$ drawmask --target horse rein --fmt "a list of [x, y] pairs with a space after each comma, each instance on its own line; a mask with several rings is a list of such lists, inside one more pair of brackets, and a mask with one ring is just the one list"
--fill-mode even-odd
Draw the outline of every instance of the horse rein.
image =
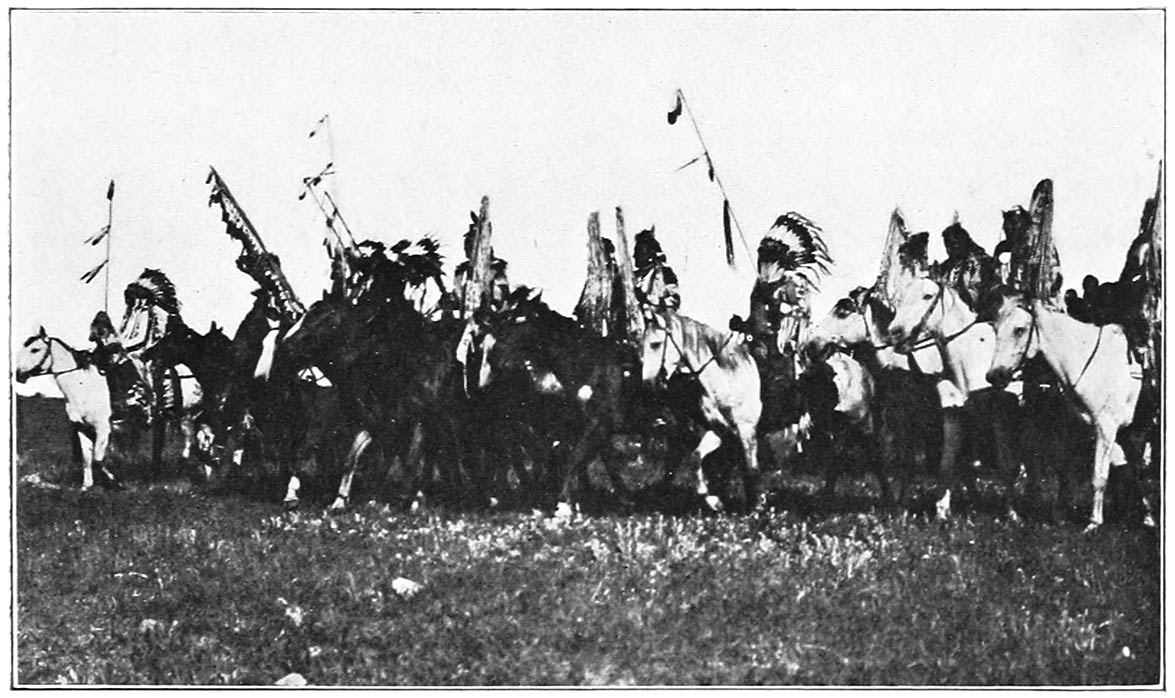
[[[977, 317], [957, 331], [939, 338], [930, 336], [909, 346], [906, 353], [911, 353], [915, 351], [937, 345], [944, 346], [966, 333], [979, 322]], [[922, 333], [935, 307], [941, 305], [943, 314], [945, 319], [945, 305], [943, 301], [945, 295], [946, 285], [940, 281], [935, 281], [938, 291], [934, 300], [925, 312], [910, 334], [911, 337], [916, 337]], [[890, 347], [895, 345], [886, 345]]]
[[[694, 376], [698, 376], [712, 363], [716, 360], [718, 355], [727, 347], [734, 336], [735, 332], [730, 332], [722, 344], [700, 367], [695, 370], [690, 365], [687, 357], [671, 331], [667, 327], [663, 329], [669, 341], [673, 343], [674, 347], [678, 351], [681, 362], [685, 364], [686, 372]], [[667, 355], [668, 343], [663, 343], [662, 350], [661, 366], [664, 370]]]

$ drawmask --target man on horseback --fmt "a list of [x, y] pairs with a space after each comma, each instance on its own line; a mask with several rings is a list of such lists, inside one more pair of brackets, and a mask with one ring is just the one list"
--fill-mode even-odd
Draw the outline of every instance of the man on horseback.
[[947, 259], [936, 265], [936, 274], [944, 284], [956, 290], [964, 302], [971, 308], [975, 309], [980, 296], [994, 286], [996, 281], [996, 262], [983, 248], [974, 242], [968, 232], [956, 221], [941, 232], [947, 255]]
[[102, 374], [106, 376], [111, 398], [112, 416], [116, 422], [135, 415], [145, 423], [149, 420], [151, 390], [144, 374], [128, 354], [109, 317], [105, 311], [98, 311], [91, 323], [89, 339], [95, 346], [91, 353], [93, 363]]
[[635, 240], [634, 260], [635, 294], [642, 309], [662, 311], [670, 310], [675, 311], [680, 307], [680, 297], [678, 289], [678, 280], [674, 271], [667, 263], [666, 256], [655, 236], [655, 227], [637, 233]]
[[[465, 305], [466, 286], [473, 274], [472, 263], [480, 221], [477, 214], [471, 213], [472, 221], [463, 239], [465, 256], [465, 260], [457, 265], [454, 274], [454, 282], [452, 294], [454, 306], [458, 315], [463, 313]], [[500, 312], [510, 291], [510, 287], [507, 275], [507, 262], [494, 254], [491, 247], [491, 273], [489, 309], [494, 312]]]

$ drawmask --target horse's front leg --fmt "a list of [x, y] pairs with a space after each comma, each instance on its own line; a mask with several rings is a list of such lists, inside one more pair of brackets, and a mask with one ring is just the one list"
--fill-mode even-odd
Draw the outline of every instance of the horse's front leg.
[[956, 489], [956, 476], [958, 460], [963, 448], [965, 419], [962, 407], [950, 407], [943, 410], [943, 439], [939, 472], [939, 479], [942, 493], [935, 504], [936, 519], [945, 520], [950, 517], [952, 490]]
[[78, 441], [82, 458], [83, 476], [82, 491], [88, 491], [93, 487], [94, 483], [93, 469], [94, 453], [94, 440], [87, 435], [83, 426], [75, 423], [74, 428], [75, 435]]
[[[714, 511], [721, 511], [723, 507], [719, 498], [709, 493], [702, 465], [705, 458], [719, 448], [721, 444], [721, 437], [712, 430], [707, 430], [693, 451], [687, 458], [688, 466], [693, 468], [696, 473], [696, 493], [703, 498], [707, 506]], [[754, 453], [753, 448], [749, 453]]]
[[329, 511], [335, 512], [342, 511], [346, 508], [357, 467], [362, 455], [372, 441], [372, 437], [368, 429], [362, 429], [355, 437], [345, 460], [344, 469], [344, 474], [341, 480], [336, 498], [329, 507]]
[[1018, 408], [1016, 396], [1000, 391], [991, 395], [988, 405], [988, 417], [991, 424], [998, 469], [1004, 481], [1005, 489], [1005, 505], [1008, 518], [1014, 522], [1019, 522], [1020, 518], [1014, 507], [1015, 486], [1020, 473], [1020, 462], [1015, 444], [1017, 440], [1015, 412]]
[[1108, 480], [1112, 456], [1116, 444], [1106, 436], [1106, 431], [1102, 424], [1096, 424], [1097, 428], [1095, 443], [1092, 483], [1093, 493], [1093, 505], [1089, 523], [1085, 529], [1086, 533], [1094, 531], [1101, 526], [1104, 521], [1104, 504], [1105, 492]]
[[749, 426], [743, 426], [740, 430], [740, 438], [744, 452], [744, 484], [745, 496], [755, 510], [762, 509], [764, 502], [760, 499], [759, 486], [759, 477], [758, 448], [756, 430], [756, 425], [752, 422]]

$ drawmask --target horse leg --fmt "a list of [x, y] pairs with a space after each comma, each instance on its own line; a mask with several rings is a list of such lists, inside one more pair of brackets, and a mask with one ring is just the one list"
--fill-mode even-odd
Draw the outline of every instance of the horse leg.
[[707, 430], [703, 435], [694, 450], [687, 458], [687, 464], [696, 472], [696, 494], [704, 499], [707, 506], [714, 511], [721, 511], [723, 507], [721, 502], [717, 496], [711, 495], [708, 489], [703, 469], [703, 462], [706, 457], [720, 447], [721, 439], [718, 434], [711, 430]]
[[746, 498], [753, 509], [757, 511], [763, 508], [765, 501], [761, 498], [759, 490], [759, 470], [756, 425], [753, 423], [740, 428], [740, 438], [744, 452], [744, 490]]
[[94, 440], [87, 435], [82, 425], [74, 424], [74, 431], [79, 444], [82, 458], [83, 476], [82, 491], [88, 491], [93, 487], [94, 483], [93, 471], [94, 449]]
[[592, 456], [600, 452], [605, 430], [602, 424], [598, 421], [593, 421], [585, 431], [574, 448], [570, 452], [561, 470], [561, 487], [559, 501], [556, 506], [557, 514], [566, 515], [572, 511], [572, 504], [573, 490], [584, 489], [587, 477], [587, 467], [590, 463]]
[[283, 506], [288, 511], [296, 510], [300, 503], [298, 495], [301, 483], [297, 475], [291, 474], [288, 480], [286, 493], [283, 502]]
[[366, 429], [362, 429], [354, 438], [344, 464], [344, 474], [340, 482], [336, 498], [329, 507], [329, 511], [336, 512], [343, 511], [346, 507], [359, 461], [363, 453], [372, 441], [371, 433]]
[[1020, 472], [1020, 462], [1014, 447], [1015, 427], [1012, 421], [1012, 412], [1015, 408], [1014, 396], [1008, 395], [1013, 401], [1011, 406], [1005, 406], [1002, 393], [993, 394], [989, 403], [988, 418], [992, 427], [991, 431], [996, 455], [997, 467], [1005, 484], [1005, 507], [1008, 518], [1013, 522], [1019, 522], [1020, 518], [1014, 507], [1015, 486]]
[[1098, 422], [1095, 447], [1092, 482], [1093, 492], [1093, 504], [1089, 523], [1085, 530], [1086, 534], [1095, 530], [1104, 522], [1103, 514], [1105, 493], [1110, 468], [1112, 453], [1116, 446], [1107, 436], [1103, 425]]
[[167, 421], [165, 415], [161, 409], [154, 416], [152, 424], [152, 469], [153, 477], [157, 479], [162, 475], [162, 469], [163, 453], [166, 436]]
[[183, 442], [183, 446], [181, 456], [182, 461], [186, 463], [191, 459], [192, 447], [194, 440], [195, 426], [193, 417], [189, 414], [184, 414], [180, 420], [180, 426]]
[[944, 491], [935, 504], [937, 520], [945, 520], [950, 517], [952, 489], [956, 487], [956, 465], [964, 442], [964, 416], [962, 407], [948, 407], [943, 410], [943, 441], [939, 474], [940, 485]]

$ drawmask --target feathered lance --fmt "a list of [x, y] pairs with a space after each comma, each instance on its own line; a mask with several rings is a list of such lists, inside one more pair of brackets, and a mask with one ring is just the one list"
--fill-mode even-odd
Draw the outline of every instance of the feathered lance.
[[106, 196], [108, 203], [108, 222], [99, 232], [87, 239], [84, 243], [94, 246], [105, 240], [105, 259], [99, 264], [82, 275], [81, 280], [88, 285], [97, 275], [101, 271], [105, 270], [104, 287], [104, 310], [108, 315], [109, 287], [109, 265], [111, 249], [112, 210], [114, 191], [114, 180], [110, 180]]
[[[682, 90], [680, 88], [675, 91], [675, 105], [667, 114], [667, 120], [670, 125], [674, 125], [683, 112], [688, 116], [702, 148], [703, 152], [701, 156], [707, 163], [709, 179], [717, 185], [723, 196], [724, 239], [727, 262], [731, 267], [735, 267], [733, 245], [730, 224], [732, 222], [739, 235], [749, 259], [754, 263], [754, 256], [741, 227], [730, 205], [729, 198], [721, 179], [717, 172], [709, 150], [700, 131], [697, 121], [690, 108]], [[695, 158], [679, 168], [681, 170], [698, 161], [699, 158]]]
[[622, 208], [616, 206], [616, 252], [618, 272], [621, 276], [625, 303], [627, 338], [634, 346], [644, 335], [644, 318], [635, 294], [635, 276], [634, 267], [628, 244]]

